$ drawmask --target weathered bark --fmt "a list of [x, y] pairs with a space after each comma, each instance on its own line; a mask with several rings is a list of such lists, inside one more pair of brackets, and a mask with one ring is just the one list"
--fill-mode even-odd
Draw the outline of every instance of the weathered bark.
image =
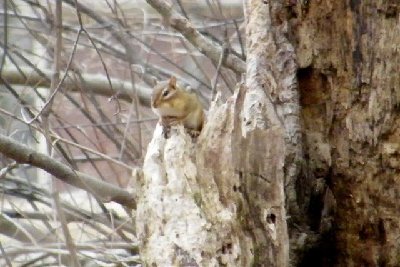
[[[400, 228], [400, 205], [398, 200], [400, 195], [400, 121], [399, 116], [400, 86], [400, 56], [400, 34], [399, 19], [400, 3], [396, 1], [357, 1], [311, 1], [293, 8], [293, 23], [300, 69], [298, 75], [301, 94], [302, 116], [304, 123], [305, 147], [308, 175], [317, 185], [326, 182], [329, 190], [321, 196], [314, 196], [310, 207], [311, 229], [324, 235], [304, 259], [304, 266], [400, 266], [400, 248], [399, 244]], [[322, 211], [320, 205], [325, 205]], [[326, 207], [331, 205], [333, 209]]]
[[248, 120], [245, 124], [251, 127], [257, 126], [261, 128], [275, 126], [283, 128], [285, 140], [285, 162], [284, 166], [287, 207], [291, 216], [299, 217], [299, 212], [295, 186], [300, 170], [303, 157], [300, 122], [300, 112], [298, 86], [296, 77], [297, 69], [296, 56], [293, 45], [287, 39], [289, 27], [285, 5], [280, 1], [248, 1], [247, 13], [247, 67], [246, 84], [249, 89], [249, 94], [253, 94], [251, 101], [261, 101], [265, 98], [267, 110], [259, 109], [253, 107], [250, 111], [265, 117], [265, 119]]
[[195, 143], [185, 132], [182, 127], [173, 127], [170, 139], [164, 139], [160, 125], [156, 130], [145, 159], [143, 179], [137, 182], [136, 188], [141, 188], [136, 215], [137, 234], [141, 244], [141, 256], [145, 264], [161, 266], [185, 266], [189, 264], [203, 266], [218, 266], [222, 264], [229, 266], [246, 266], [263, 263], [267, 266], [288, 266], [288, 240], [286, 228], [286, 222], [284, 190], [284, 133], [280, 127], [264, 128], [246, 128], [240, 111], [247, 109], [252, 105], [245, 107], [245, 90], [243, 86], [233, 98], [223, 105], [215, 105], [210, 109], [209, 122]]
[[[400, 123], [399, 114], [400, 90], [399, 61], [400, 31], [398, 24], [400, 5], [394, 1], [289, 1], [286, 6], [277, 1], [249, 1], [247, 5], [247, 63], [246, 81], [225, 104], [213, 104], [204, 130], [195, 144], [180, 128], [174, 128], [170, 139], [163, 140], [160, 128], [156, 131], [145, 161], [137, 213], [137, 227], [144, 263], [162, 265], [176, 264], [246, 266], [251, 264], [258, 266], [398, 266], [400, 262], [399, 226], [400, 164]], [[300, 125], [299, 112], [303, 120]], [[299, 93], [301, 109], [298, 103]]]
[[302, 153], [300, 136], [298, 95], [297, 91], [295, 54], [293, 47], [286, 38], [287, 22], [276, 19], [284, 13], [284, 6], [278, 3], [270, 4], [259, 1], [250, 1], [247, 8], [247, 64], [246, 81], [225, 104], [214, 103], [209, 112], [206, 125], [195, 144], [181, 127], [173, 127], [170, 139], [164, 139], [159, 126], [148, 148], [143, 170], [145, 174], [138, 179], [136, 188], [140, 188], [136, 217], [137, 233], [140, 243], [142, 260], [146, 265], [169, 266], [175, 265], [182, 266], [192, 265], [205, 266], [289, 266], [289, 241], [287, 227], [287, 206], [295, 218], [298, 214], [295, 189], [295, 182], [299, 172], [299, 162]]

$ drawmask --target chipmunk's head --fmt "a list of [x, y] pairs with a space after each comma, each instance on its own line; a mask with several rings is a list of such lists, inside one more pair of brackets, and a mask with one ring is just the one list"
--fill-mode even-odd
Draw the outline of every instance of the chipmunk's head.
[[167, 102], [171, 99], [176, 95], [178, 90], [177, 91], [176, 77], [172, 76], [168, 81], [165, 81], [157, 83], [153, 90], [152, 96], [152, 100], [151, 100], [153, 109], [154, 108], [159, 108], [162, 104]]

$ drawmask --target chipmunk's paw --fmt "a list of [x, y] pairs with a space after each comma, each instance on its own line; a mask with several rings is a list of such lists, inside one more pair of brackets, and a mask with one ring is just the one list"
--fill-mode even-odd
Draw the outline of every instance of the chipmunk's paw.
[[191, 139], [198, 139], [196, 138], [200, 135], [201, 131], [190, 129], [187, 130], [188, 134], [193, 138]]
[[168, 139], [171, 135], [171, 127], [169, 126], [165, 126], [164, 124], [162, 133], [165, 139]]

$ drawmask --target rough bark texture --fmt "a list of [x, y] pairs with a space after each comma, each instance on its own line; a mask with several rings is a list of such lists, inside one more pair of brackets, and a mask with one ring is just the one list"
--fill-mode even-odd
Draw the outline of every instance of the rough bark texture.
[[288, 240], [285, 220], [283, 170], [284, 160], [284, 137], [282, 129], [277, 127], [268, 129], [255, 128], [243, 131], [245, 123], [240, 111], [250, 108], [244, 106], [245, 90], [243, 86], [226, 104], [215, 104], [211, 108], [206, 128], [195, 142], [186, 134], [181, 126], [172, 128], [171, 138], [165, 139], [159, 126], [149, 146], [144, 165], [144, 174], [135, 187], [141, 188], [136, 216], [137, 233], [140, 243], [142, 260], [148, 265], [167, 266], [177, 265], [182, 266], [246, 266], [263, 263], [267, 266], [286, 266], [288, 261]]
[[[283, 169], [284, 174], [285, 212], [288, 216], [282, 221], [289, 226], [290, 246], [286, 243], [286, 248], [290, 253], [290, 260], [285, 264], [296, 265], [298, 261], [298, 247], [302, 247], [304, 237], [309, 230], [307, 226], [304, 214], [307, 206], [309, 197], [303, 193], [299, 195], [297, 190], [298, 180], [303, 162], [303, 152], [300, 119], [300, 109], [297, 76], [297, 66], [295, 49], [287, 37], [291, 35], [288, 20], [288, 11], [283, 1], [255, 1], [247, 1], [246, 20], [248, 22], [246, 35], [247, 41], [247, 63], [246, 84], [248, 88], [245, 102], [249, 109], [244, 109], [244, 118], [246, 127], [248, 131], [254, 128], [279, 128], [284, 138], [284, 148], [282, 156], [284, 160]], [[310, 185], [305, 179], [301, 191], [308, 192]], [[261, 263], [271, 266], [267, 260], [268, 256], [266, 255]], [[266, 143], [275, 142], [275, 139], [268, 139]], [[267, 254], [268, 249], [264, 249], [262, 253]], [[263, 164], [270, 164], [265, 160]], [[315, 235], [309, 235], [310, 239]], [[267, 191], [270, 193], [275, 191]]]
[[246, 84], [249, 89], [249, 94], [254, 94], [250, 101], [259, 101], [265, 97], [267, 102], [267, 110], [258, 109], [254, 106], [250, 111], [265, 116], [265, 120], [250, 120], [245, 124], [251, 127], [267, 127], [275, 126], [284, 128], [285, 144], [285, 162], [284, 166], [285, 176], [285, 189], [287, 208], [291, 216], [299, 218], [299, 212], [295, 187], [297, 178], [299, 174], [303, 157], [301, 135], [299, 95], [298, 91], [296, 54], [293, 46], [287, 38], [289, 27], [287, 19], [287, 11], [282, 1], [255, 1], [248, 1], [246, 13], [247, 17], [247, 67]]
[[287, 228], [287, 207], [295, 219], [298, 214], [295, 186], [302, 154], [299, 117], [300, 113], [294, 49], [286, 37], [288, 26], [284, 5], [276, 1], [270, 4], [264, 1], [249, 1], [246, 11], [247, 17], [247, 62], [246, 81], [225, 104], [215, 103], [210, 109], [205, 128], [194, 144], [181, 127], [173, 127], [170, 139], [164, 139], [159, 127], [149, 145], [144, 164], [143, 175], [136, 184], [140, 190], [136, 217], [138, 237], [141, 243], [141, 255], [145, 264], [159, 266], [186, 265], [211, 266], [289, 266], [289, 240]]
[[322, 234], [322, 238], [303, 260], [304, 266], [366, 266], [400, 266], [400, 248], [399, 244], [400, 228], [400, 179], [400, 121], [399, 117], [400, 83], [399, 73], [400, 67], [400, 34], [399, 19], [400, 3], [396, 1], [345, 1], [303, 1], [296, 6], [291, 7], [294, 16], [292, 22], [294, 29], [299, 66], [298, 76], [301, 93], [302, 117], [304, 122], [305, 146], [309, 178], [321, 185], [326, 182], [328, 189], [325, 194], [313, 196], [310, 208], [311, 228]]
[[[400, 204], [400, 124], [399, 113], [400, 91], [400, 35], [399, 18], [400, 4], [396, 1], [285, 1], [254, 1], [247, 2], [247, 64], [246, 81], [225, 104], [216, 104], [211, 108], [205, 128], [195, 144], [180, 128], [174, 129], [170, 139], [164, 141], [159, 128], [149, 148], [145, 163], [137, 214], [137, 228], [144, 262], [148, 264], [167, 265], [175, 263], [207, 266], [226, 265], [233, 266], [399, 266]], [[300, 131], [299, 111], [302, 119]], [[299, 91], [301, 108], [298, 103]]]

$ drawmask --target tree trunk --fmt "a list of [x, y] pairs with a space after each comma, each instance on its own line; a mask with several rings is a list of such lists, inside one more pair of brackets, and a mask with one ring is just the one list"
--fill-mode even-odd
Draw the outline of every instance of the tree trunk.
[[[280, 13], [283, 5], [270, 6], [258, 1], [251, 1], [248, 6], [247, 76], [245, 85], [239, 86], [235, 94], [224, 104], [217, 102], [210, 108], [206, 125], [198, 139], [194, 143], [181, 127], [174, 127], [170, 138], [165, 141], [159, 126], [149, 146], [144, 165], [144, 175], [138, 183], [141, 189], [136, 216], [138, 236], [141, 243], [141, 254], [144, 264], [162, 266], [186, 266], [190, 265], [209, 266], [260, 266], [289, 266], [289, 245], [286, 221], [285, 196], [285, 180], [288, 187], [294, 189], [294, 180], [298, 171], [297, 162], [299, 155], [299, 116], [295, 56], [293, 48], [284, 35], [287, 28], [271, 19], [271, 13]], [[296, 202], [293, 189], [287, 199], [290, 207]], [[282, 102], [276, 104], [278, 97]]]
[[[400, 3], [396, 1], [354, 1], [310, 1], [294, 10], [298, 15], [293, 21], [299, 67], [298, 77], [300, 90], [308, 172], [313, 180], [326, 182], [332, 193], [323, 210], [318, 210], [318, 203], [311, 203], [314, 210], [314, 219], [322, 216], [321, 224], [318, 220], [314, 220], [313, 230], [322, 231], [326, 239], [321, 241], [323, 245], [316, 245], [308, 260], [327, 266], [400, 266], [399, 226], [400, 208], [399, 200], [400, 192], [400, 121], [399, 117], [400, 83], [399, 73], [400, 67], [400, 34], [399, 19]], [[336, 211], [330, 219], [326, 207], [336, 202]]]
[[400, 261], [399, 228], [400, 162], [400, 123], [398, 106], [400, 98], [399, 57], [400, 31], [398, 21], [400, 6], [394, 1], [287, 1], [254, 1], [248, 1], [246, 8], [247, 38], [246, 80], [226, 103], [215, 102], [210, 109], [206, 125], [197, 140], [192, 140], [181, 126], [173, 127], [169, 139], [163, 137], [161, 126], [157, 127], [147, 152], [142, 175], [137, 176], [138, 197], [136, 215], [136, 225], [143, 264], [155, 266], [382, 266], [398, 266]]

